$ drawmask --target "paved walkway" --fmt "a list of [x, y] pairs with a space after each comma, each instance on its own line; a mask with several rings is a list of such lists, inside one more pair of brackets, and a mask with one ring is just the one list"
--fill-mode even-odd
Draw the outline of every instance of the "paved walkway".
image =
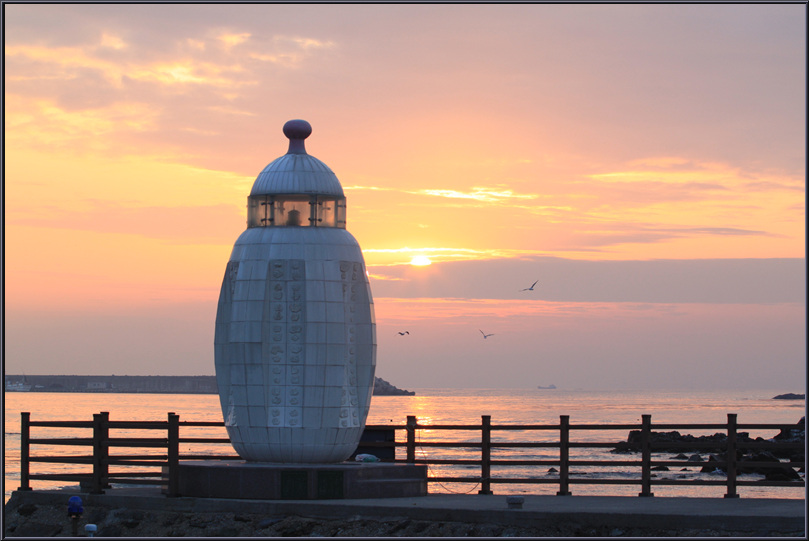
[[707, 529], [723, 531], [805, 531], [805, 499], [795, 499], [636, 497], [526, 495], [521, 509], [510, 508], [505, 495], [454, 495], [432, 494], [423, 497], [364, 499], [320, 500], [246, 500], [211, 498], [166, 497], [156, 488], [108, 489], [105, 494], [97, 495], [67, 491], [38, 491], [18, 492], [19, 503], [30, 503], [66, 505], [69, 497], [75, 494], [81, 495], [85, 508], [100, 506], [115, 508], [185, 512], [233, 512], [275, 515], [299, 515], [313, 518], [342, 519], [354, 516], [373, 517], [400, 517], [422, 520], [502, 524], [528, 526], [544, 522], [574, 522], [579, 524], [620, 528], [649, 527], [664, 529]]

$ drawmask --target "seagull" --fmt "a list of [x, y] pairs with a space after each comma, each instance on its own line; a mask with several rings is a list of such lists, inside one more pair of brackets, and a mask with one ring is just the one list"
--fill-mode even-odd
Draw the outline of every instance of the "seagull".
[[398, 334], [403, 336], [405, 335], [409, 335], [409, 331], [405, 331], [403, 332], [398, 332]]
[[480, 331], [482, 334], [484, 339], [488, 338], [488, 337], [493, 335], [495, 333], [488, 334], [484, 333], [481, 329]]
[[538, 283], [538, 280], [537, 280], [528, 288], [521, 289], [520, 291], [532, 291], [534, 290], [534, 286]]

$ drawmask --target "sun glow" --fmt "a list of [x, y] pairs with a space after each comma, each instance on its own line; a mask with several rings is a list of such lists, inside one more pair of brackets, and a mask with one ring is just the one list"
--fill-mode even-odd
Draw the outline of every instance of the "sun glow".
[[431, 260], [427, 256], [419, 255], [420, 256], [415, 256], [411, 259], [410, 264], [414, 266], [426, 266], [432, 264]]

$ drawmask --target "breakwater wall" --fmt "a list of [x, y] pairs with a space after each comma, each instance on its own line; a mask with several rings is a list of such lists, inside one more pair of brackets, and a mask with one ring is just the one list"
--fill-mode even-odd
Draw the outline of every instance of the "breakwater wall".
[[120, 376], [112, 375], [29, 375], [23, 376], [5, 375], [5, 385], [8, 390], [10, 384], [23, 381], [26, 387], [30, 386], [30, 391], [51, 392], [111, 392], [134, 393], [173, 393], [196, 394], [217, 394], [218, 388], [215, 376], [132, 376], [124, 375]]
[[[215, 375], [191, 376], [165, 376], [97, 375], [5, 375], [5, 389], [37, 392], [105, 392], [128, 393], [166, 393], [189, 394], [218, 394], [218, 388]], [[374, 395], [412, 395], [416, 393], [397, 388], [378, 376], [375, 380]]]

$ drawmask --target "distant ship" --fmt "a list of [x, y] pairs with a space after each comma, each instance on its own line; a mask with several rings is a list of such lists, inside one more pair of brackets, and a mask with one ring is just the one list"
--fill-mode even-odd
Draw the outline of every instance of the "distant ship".
[[24, 392], [32, 390], [32, 385], [27, 383], [25, 380], [25, 377], [23, 377], [23, 381], [19, 381], [15, 382], [6, 381], [5, 386], [5, 391], [10, 392]]
[[554, 389], [558, 388], [554, 385], [552, 384], [548, 386], [537, 386], [538, 389]]

